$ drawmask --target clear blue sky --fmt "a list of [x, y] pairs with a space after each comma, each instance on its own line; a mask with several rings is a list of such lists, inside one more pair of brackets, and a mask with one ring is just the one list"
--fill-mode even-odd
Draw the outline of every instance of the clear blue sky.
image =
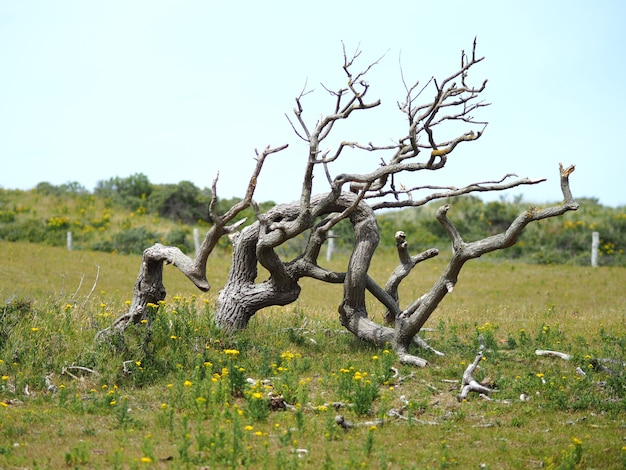
[[[490, 122], [484, 137], [455, 151], [442, 175], [418, 174], [404, 184], [446, 183], [459, 186], [471, 182], [498, 179], [510, 171], [530, 178], [549, 177], [542, 185], [514, 189], [507, 196], [522, 194], [526, 200], [538, 202], [559, 200], [558, 163], [578, 165], [571, 179], [574, 196], [598, 198], [604, 205], [626, 205], [626, 160], [622, 138], [626, 130], [626, 1], [599, 1], [357, 1], [162, 1], [0, 0], [0, 187], [26, 190], [45, 180], [56, 185], [75, 180], [92, 190], [98, 180], [144, 172], [153, 183], [177, 183], [186, 179], [201, 187], [209, 186], [219, 170], [218, 194], [223, 197], [241, 196], [253, 165], [254, 148], [290, 143], [289, 149], [270, 158], [258, 184], [256, 200], [284, 202], [298, 198], [307, 147], [295, 137], [285, 117], [305, 83], [317, 91], [305, 99], [305, 118], [311, 123], [333, 104], [319, 83], [336, 88], [344, 85], [341, 43], [363, 49], [363, 65], [387, 54], [369, 78], [371, 98], [381, 97], [384, 108], [359, 115], [354, 126], [336, 127], [336, 139], [386, 143], [406, 134], [395, 103], [403, 96], [399, 61], [409, 81], [445, 76], [458, 68], [461, 49], [470, 49], [474, 36], [478, 36], [478, 53], [487, 57], [471, 75], [477, 81], [489, 79], [486, 99], [493, 104], [477, 116]], [[352, 170], [364, 172], [378, 164], [378, 156], [367, 154], [351, 162]]]

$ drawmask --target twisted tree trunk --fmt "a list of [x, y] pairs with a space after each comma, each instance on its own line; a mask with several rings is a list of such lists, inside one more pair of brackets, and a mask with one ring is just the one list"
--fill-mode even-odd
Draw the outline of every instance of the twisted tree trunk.
[[[505, 182], [509, 174], [500, 180], [474, 183], [464, 187], [428, 185], [396, 188], [395, 178], [409, 178], [417, 171], [435, 171], [445, 167], [453, 151], [483, 137], [487, 122], [473, 119], [473, 113], [489, 104], [480, 99], [488, 81], [474, 87], [467, 83], [469, 71], [484, 59], [475, 55], [476, 41], [470, 54], [461, 53], [461, 68], [442, 80], [432, 78], [423, 86], [417, 82], [411, 86], [405, 84], [406, 96], [399, 109], [408, 124], [405, 134], [392, 144], [381, 146], [342, 141], [333, 150], [320, 148], [338, 121], [349, 119], [356, 112], [364, 112], [380, 105], [380, 100], [366, 101], [369, 85], [363, 77], [377, 62], [355, 75], [351, 70], [361, 51], [349, 58], [344, 50], [344, 69], [347, 86], [330, 92], [334, 103], [330, 113], [319, 118], [313, 127], [307, 126], [303, 117], [302, 99], [309, 93], [304, 90], [296, 99], [295, 122], [290, 121], [295, 132], [308, 145], [299, 202], [275, 206], [262, 215], [252, 198], [266, 157], [287, 147], [267, 148], [258, 155], [244, 198], [222, 215], [217, 214], [216, 178], [213, 183], [209, 211], [214, 224], [208, 232], [195, 258], [186, 257], [178, 248], [157, 244], [145, 250], [130, 309], [97, 336], [102, 339], [144, 319], [150, 321], [151, 304], [158, 304], [166, 295], [162, 280], [163, 263], [172, 263], [204, 292], [210, 288], [206, 278], [207, 259], [221, 236], [231, 234], [233, 243], [232, 262], [226, 285], [219, 293], [215, 318], [218, 326], [229, 331], [245, 328], [257, 311], [268, 306], [290, 304], [300, 295], [299, 279], [310, 277], [322, 282], [343, 283], [344, 291], [338, 307], [340, 323], [358, 338], [379, 344], [390, 344], [404, 363], [423, 366], [428, 362], [412, 354], [411, 347], [415, 345], [434, 351], [417, 335], [444, 297], [454, 290], [460, 271], [468, 260], [512, 246], [528, 223], [578, 209], [569, 189], [569, 176], [574, 169], [559, 167], [564, 203], [544, 210], [530, 209], [519, 215], [503, 233], [466, 244], [447, 215], [450, 206], [444, 205], [437, 213], [437, 218], [447, 232], [454, 249], [452, 258], [430, 290], [402, 310], [397, 288], [417, 264], [439, 254], [435, 248], [413, 256], [409, 252], [406, 233], [399, 231], [395, 234], [400, 263], [382, 288], [370, 277], [368, 271], [380, 237], [374, 211], [386, 208], [418, 207], [432, 201], [478, 192], [497, 191], [543, 182], [526, 178]], [[348, 219], [354, 228], [355, 242], [346, 273], [334, 272], [319, 266], [318, 257], [329, 230], [343, 219]], [[330, 166], [349, 151], [385, 154], [387, 160], [376, 161], [362, 173], [342, 173], [332, 177]], [[306, 231], [309, 237], [304, 251], [292, 261], [282, 261], [274, 249]], [[379, 325], [368, 317], [365, 299], [366, 289], [386, 308], [386, 325]], [[243, 221], [228, 226], [249, 205], [256, 209], [256, 221], [236, 234]], [[315, 197], [312, 192], [315, 170], [322, 167], [329, 191]], [[454, 137], [438, 130], [450, 122], [470, 128]], [[428, 89], [433, 91], [430, 101], [420, 104], [415, 101]], [[259, 280], [258, 265], [270, 272], [267, 279]], [[422, 191], [429, 192], [420, 199], [414, 196]]]

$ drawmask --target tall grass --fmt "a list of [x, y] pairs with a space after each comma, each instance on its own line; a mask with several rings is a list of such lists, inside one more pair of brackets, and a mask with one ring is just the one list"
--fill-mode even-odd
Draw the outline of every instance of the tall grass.
[[[304, 281], [302, 296], [296, 304], [259, 312], [246, 331], [228, 336], [214, 327], [212, 314], [217, 293], [227, 274], [228, 260], [224, 252], [209, 261], [209, 279], [215, 290], [201, 295], [173, 269], [166, 269], [167, 300], [154, 308], [154, 322], [138, 325], [109, 344], [94, 344], [94, 334], [127, 306], [141, 258], [0, 242], [0, 468], [240, 468], [479, 468], [575, 468], [622, 468], [626, 461], [622, 430], [626, 424], [626, 323], [626, 269], [522, 265], [486, 259], [467, 265], [456, 288], [427, 324], [426, 339], [446, 357], [422, 353], [431, 363], [420, 371], [399, 365], [387, 348], [375, 348], [344, 333], [335, 317], [342, 287]], [[478, 351], [480, 334], [488, 348], [475, 378], [488, 381], [498, 390], [489, 401], [473, 395], [460, 404], [456, 399], [462, 372]], [[402, 286], [401, 299], [408, 303], [430, 286], [446, 260], [435, 260], [417, 268]], [[382, 283], [398, 262], [390, 251], [376, 256], [372, 276]], [[534, 355], [535, 348], [559, 350], [573, 355], [570, 361]], [[384, 311], [370, 298], [371, 315], [380, 321]], [[336, 424], [338, 414], [355, 426], [346, 430]], [[330, 262], [336, 270], [347, 264], [347, 259], [337, 258]]]

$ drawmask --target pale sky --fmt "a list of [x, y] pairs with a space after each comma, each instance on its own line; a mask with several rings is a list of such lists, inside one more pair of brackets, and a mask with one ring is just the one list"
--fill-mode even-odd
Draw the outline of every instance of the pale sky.
[[[605, 205], [626, 205], [626, 160], [622, 137], [626, 131], [626, 1], [608, 1], [368, 1], [170, 1], [0, 0], [0, 186], [9, 189], [29, 189], [44, 181], [57, 185], [75, 180], [91, 191], [99, 180], [144, 173], [155, 184], [191, 181], [199, 187], [208, 187], [219, 170], [218, 194], [225, 198], [242, 195], [254, 162], [254, 149], [289, 144], [288, 150], [270, 157], [257, 186], [256, 200], [283, 202], [298, 199], [307, 146], [295, 136], [286, 118], [305, 83], [316, 92], [304, 98], [305, 118], [311, 127], [322, 112], [331, 112], [334, 103], [319, 83], [334, 89], [344, 86], [342, 40], [350, 51], [360, 46], [363, 67], [386, 54], [369, 76], [370, 99], [382, 98], [382, 108], [358, 114], [351, 125], [336, 126], [335, 139], [389, 144], [407, 133], [395, 102], [403, 98], [400, 63], [406, 80], [426, 83], [431, 76], [444, 78], [459, 68], [461, 49], [470, 49], [474, 37], [478, 36], [478, 55], [487, 57], [469, 75], [477, 84], [488, 78], [485, 98], [493, 104], [475, 115], [490, 122], [481, 140], [456, 148], [442, 174], [423, 172], [404, 182], [408, 186], [433, 183], [457, 185], [500, 178], [510, 172], [529, 178], [548, 177], [544, 184], [510, 190], [506, 197], [523, 194], [525, 200], [536, 202], [559, 201], [558, 162], [578, 166], [570, 181], [575, 197], [596, 197]], [[379, 155], [365, 154], [333, 172], [366, 172], [378, 166]]]

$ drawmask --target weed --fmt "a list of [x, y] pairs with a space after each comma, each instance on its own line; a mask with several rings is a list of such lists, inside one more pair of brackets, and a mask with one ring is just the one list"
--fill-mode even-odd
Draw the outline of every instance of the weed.
[[374, 440], [375, 432], [378, 428], [375, 426], [370, 426], [367, 432], [364, 447], [366, 456], [369, 457], [373, 450], [374, 446]]
[[69, 451], [65, 453], [65, 462], [67, 466], [72, 466], [85, 465], [89, 463], [90, 449], [88, 444], [84, 441], [80, 441], [76, 446], [72, 447]]
[[546, 462], [546, 468], [553, 470], [572, 470], [581, 462], [583, 455], [583, 450], [582, 441], [575, 437], [572, 438], [572, 442], [567, 449], [561, 451], [560, 457], [555, 459], [549, 458]]
[[245, 395], [246, 401], [246, 415], [254, 421], [263, 421], [267, 419], [270, 413], [269, 400], [266, 394], [261, 387], [256, 386], [248, 390]]

